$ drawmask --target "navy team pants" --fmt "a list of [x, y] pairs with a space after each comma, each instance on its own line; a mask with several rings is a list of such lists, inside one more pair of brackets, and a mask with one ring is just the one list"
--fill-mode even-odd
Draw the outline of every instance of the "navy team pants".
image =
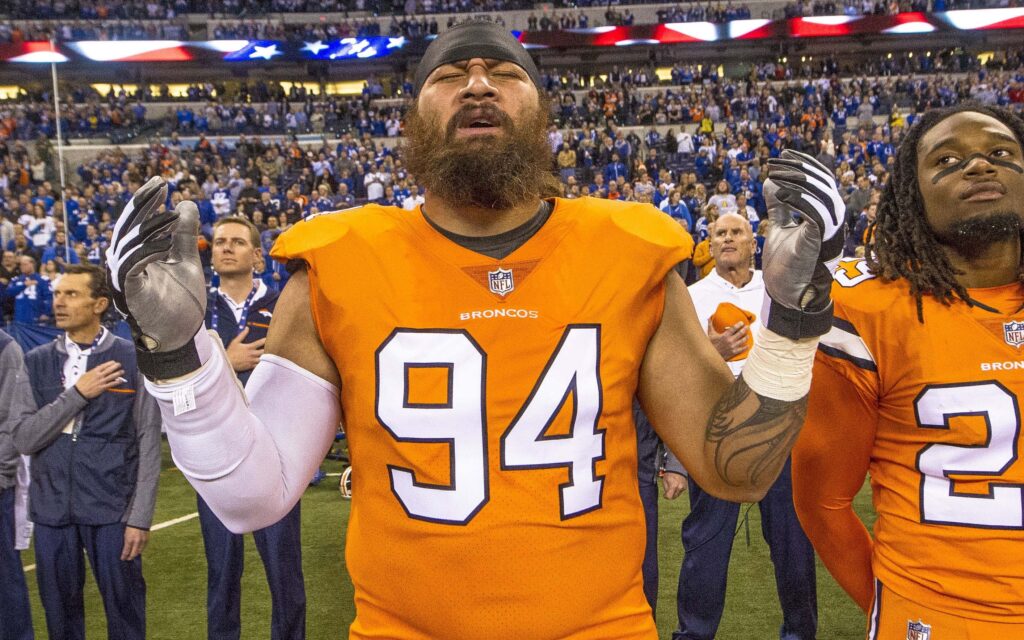
[[[304, 640], [305, 633], [306, 600], [302, 567], [300, 525], [300, 502], [280, 522], [252, 533], [264, 566], [272, 599], [271, 640]], [[244, 565], [244, 536], [229, 531], [219, 520], [202, 498], [198, 496], [198, 510], [208, 568], [207, 595], [207, 633], [209, 640], [239, 640], [241, 632], [241, 581]]]
[[642, 567], [643, 585], [644, 593], [654, 615], [658, 596], [659, 575], [657, 542], [658, 544], [658, 483], [650, 483], [640, 480], [639, 487], [640, 496], [644, 508], [646, 524], [646, 541], [645, 554]]
[[98, 585], [107, 619], [107, 635], [110, 640], [143, 640], [146, 630], [145, 607], [146, 586], [143, 577], [141, 556], [127, 562], [120, 559], [123, 547], [125, 526], [122, 522], [106, 525], [71, 525], [52, 527], [36, 523], [34, 532], [38, 583], [50, 640], [85, 640], [85, 626], [83, 593], [85, 574], [84, 549]]
[[[729, 561], [741, 505], [716, 498], [703, 491], [692, 479], [688, 479], [691, 512], [682, 523], [682, 538], [685, 554], [680, 574], [677, 601], [679, 628], [673, 635], [673, 640], [714, 640], [724, 608]], [[759, 505], [762, 518], [762, 532], [770, 549], [783, 616], [780, 638], [784, 640], [812, 640], [816, 637], [817, 617], [815, 558], [813, 549], [798, 521], [792, 501], [791, 464], [788, 460], [780, 476]]]
[[642, 568], [643, 589], [653, 615], [657, 605], [659, 575], [658, 564], [658, 490], [657, 475], [660, 440], [640, 406], [638, 400], [634, 399], [633, 406], [633, 416], [636, 425], [639, 493], [644, 510], [646, 527], [646, 545]]
[[0, 491], [0, 604], [0, 640], [30, 640], [34, 638], [28, 592], [21, 561], [20, 552], [15, 549], [15, 537], [16, 531], [14, 510], [15, 486]]

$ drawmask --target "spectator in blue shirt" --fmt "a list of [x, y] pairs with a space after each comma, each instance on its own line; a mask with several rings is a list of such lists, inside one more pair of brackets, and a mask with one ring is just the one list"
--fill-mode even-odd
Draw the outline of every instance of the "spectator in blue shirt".
[[54, 197], [49, 192], [48, 186], [45, 184], [40, 187], [38, 195], [31, 198], [31, 204], [42, 204], [46, 213], [51, 215], [55, 201]]
[[335, 198], [336, 204], [336, 208], [341, 209], [351, 208], [355, 206], [355, 201], [354, 197], [350, 192], [348, 183], [343, 182], [339, 182], [338, 187], [338, 192]]
[[670, 216], [678, 221], [683, 219], [686, 223], [686, 229], [689, 230], [693, 228], [693, 221], [689, 210], [686, 204], [682, 202], [680, 191], [677, 189], [671, 192], [667, 200], [662, 203], [662, 209]]
[[[614, 149], [621, 159], [627, 160], [631, 157], [633, 152], [632, 147], [628, 140], [626, 140], [621, 130], [616, 134], [616, 138], [613, 144]], [[614, 154], [613, 156], [613, 162], [614, 160]]]
[[604, 175], [601, 173], [596, 173], [593, 177], [593, 182], [587, 186], [588, 195], [599, 198], [604, 198], [607, 193], [607, 186], [605, 182]]
[[53, 239], [47, 245], [42, 252], [41, 261], [44, 264], [52, 260], [54, 261], [62, 268], [67, 264], [77, 264], [80, 262], [77, 254], [72, 247], [70, 251], [66, 251], [66, 234], [62, 229], [55, 232]]
[[706, 149], [701, 148], [699, 151], [695, 159], [695, 172], [699, 180], [703, 182], [706, 181], [710, 172], [711, 163], [708, 157]]
[[731, 190], [734, 195], [742, 194], [746, 196], [748, 202], [761, 216], [766, 214], [762, 193], [762, 186], [760, 181], [753, 179], [747, 169], [742, 169], [740, 172], [739, 180], [731, 184]]
[[603, 173], [605, 181], [609, 183], [614, 182], [621, 176], [628, 179], [627, 170], [626, 165], [622, 162], [618, 153], [613, 153], [611, 162], [606, 166]]
[[669, 197], [673, 186], [661, 181], [652, 195], [652, 204], [660, 209], [664, 210], [669, 201]]
[[272, 260], [270, 257], [270, 250], [278, 237], [282, 233], [282, 229], [280, 228], [278, 216], [270, 216], [266, 218], [266, 229], [260, 232], [260, 242], [268, 269]]
[[98, 222], [98, 217], [94, 209], [89, 207], [84, 197], [78, 197], [75, 208], [72, 214], [69, 206], [68, 224], [73, 239], [77, 241], [81, 241], [85, 239], [87, 226]]
[[35, 258], [29, 255], [22, 255], [19, 260], [20, 274], [11, 280], [4, 294], [14, 300], [14, 321], [29, 324], [40, 324], [50, 321], [49, 315], [52, 304], [52, 294], [50, 282], [40, 276], [37, 272], [37, 263]]
[[322, 182], [317, 188], [317, 197], [311, 204], [317, 208], [319, 212], [331, 211], [335, 210], [335, 200], [331, 195], [331, 191], [329, 185]]
[[756, 244], [754, 257], [755, 267], [756, 271], [762, 269], [762, 263], [763, 253], [766, 237], [770, 229], [771, 223], [768, 219], [761, 221], [756, 232], [755, 237]]
[[[683, 204], [685, 204], [692, 217], [692, 212], [700, 210], [700, 202], [696, 195], [695, 185], [691, 184], [684, 187], [681, 200]], [[691, 223], [691, 230], [693, 229], [693, 225]]]
[[649, 151], [647, 159], [644, 164], [650, 176], [656, 178], [660, 175], [660, 171], [662, 167], [661, 157], [658, 154], [657, 149], [652, 147]]
[[846, 128], [848, 115], [845, 109], [837, 105], [830, 116], [836, 130], [835, 133], [839, 136]]
[[652, 128], [646, 133], [646, 143], [649, 149], [653, 149], [656, 147], [660, 146], [661, 140], [661, 136], [656, 129]]
[[96, 225], [91, 224], [87, 226], [86, 237], [82, 242], [88, 251], [88, 260], [94, 264], [101, 264], [103, 257], [103, 253], [107, 247], [107, 243], [104, 238], [100, 235]]
[[882, 135], [880, 131], [876, 131], [873, 136], [871, 141], [867, 143], [867, 152], [869, 157], [874, 158], [878, 157], [884, 144], [882, 140]]

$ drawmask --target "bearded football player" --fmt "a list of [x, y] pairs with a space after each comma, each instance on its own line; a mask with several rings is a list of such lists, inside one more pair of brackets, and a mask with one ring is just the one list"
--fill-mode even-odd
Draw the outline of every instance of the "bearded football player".
[[548, 120], [537, 68], [519, 41], [495, 24], [472, 22], [447, 30], [429, 45], [415, 73], [416, 100], [408, 120], [410, 168], [426, 188], [425, 202], [411, 211], [375, 205], [314, 217], [284, 232], [271, 252], [275, 259], [301, 265], [279, 299], [261, 361], [241, 393], [219, 348], [202, 330], [203, 281], [195, 251], [195, 206], [160, 213], [164, 186], [156, 179], [139, 190], [122, 215], [109, 257], [119, 306], [134, 327], [142, 363], [162, 407], [176, 464], [228, 526], [241, 532], [276, 522], [298, 500], [344, 418], [358, 486], [348, 526], [347, 563], [355, 588], [356, 615], [350, 638], [655, 639], [657, 634], [641, 584], [646, 523], [638, 493], [632, 399], [638, 393], [657, 430], [707, 492], [734, 500], [757, 500], [777, 477], [801, 427], [817, 338], [832, 325], [828, 261], [840, 255], [842, 202], [830, 174], [809, 157], [789, 153], [773, 163], [772, 214], [780, 220], [765, 257], [764, 278], [769, 295], [760, 336], [736, 382], [698, 323], [684, 284], [674, 270], [688, 246], [680, 226], [648, 205], [553, 197], [552, 157], [543, 143]]

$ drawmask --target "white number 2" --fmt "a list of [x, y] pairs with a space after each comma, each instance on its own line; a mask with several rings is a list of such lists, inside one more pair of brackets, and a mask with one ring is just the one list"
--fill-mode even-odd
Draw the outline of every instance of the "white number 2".
[[949, 475], [991, 476], [995, 479], [1007, 471], [1016, 460], [1021, 426], [1019, 407], [1015, 396], [998, 382], [927, 386], [914, 402], [919, 427], [935, 429], [949, 429], [949, 419], [958, 416], [983, 416], [988, 429], [986, 445], [930, 444], [918, 453], [917, 466], [921, 474], [921, 517], [923, 522], [987, 528], [1016, 529], [1024, 528], [1024, 518], [1021, 487], [991, 483], [988, 495], [957, 493]]
[[[448, 443], [450, 451], [450, 485], [436, 485], [417, 482], [414, 470], [389, 464], [392, 490], [409, 517], [446, 524], [467, 524], [489, 500], [487, 442], [486, 394], [487, 356], [466, 331], [396, 329], [377, 351], [377, 420], [399, 442]], [[504, 471], [567, 467], [570, 481], [560, 486], [561, 518], [570, 518], [600, 508], [604, 479], [595, 475], [595, 463], [604, 457], [604, 434], [597, 426], [602, 404], [600, 377], [600, 329], [592, 325], [569, 326], [532, 392], [501, 439], [501, 464]], [[409, 370], [415, 368], [447, 369], [448, 391], [446, 403], [418, 404], [409, 402]], [[546, 431], [571, 395], [573, 404], [571, 432], [567, 435], [546, 435]]]

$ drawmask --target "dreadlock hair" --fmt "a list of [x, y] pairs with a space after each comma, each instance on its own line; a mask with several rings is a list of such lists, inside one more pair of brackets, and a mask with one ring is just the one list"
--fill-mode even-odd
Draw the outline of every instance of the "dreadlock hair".
[[[952, 266], [935, 233], [927, 221], [917, 175], [918, 146], [922, 137], [939, 122], [961, 112], [975, 112], [990, 116], [1006, 125], [1024, 149], [1024, 119], [1007, 109], [968, 102], [953, 107], [928, 111], [908, 132], [901, 143], [894, 168], [882, 191], [872, 237], [867, 244], [865, 254], [869, 270], [887, 280], [906, 279], [916, 300], [919, 322], [924, 323], [922, 297], [929, 294], [946, 306], [958, 299], [972, 305], [965, 287], [956, 278], [963, 273]], [[1024, 282], [1024, 267], [1020, 276]]]

